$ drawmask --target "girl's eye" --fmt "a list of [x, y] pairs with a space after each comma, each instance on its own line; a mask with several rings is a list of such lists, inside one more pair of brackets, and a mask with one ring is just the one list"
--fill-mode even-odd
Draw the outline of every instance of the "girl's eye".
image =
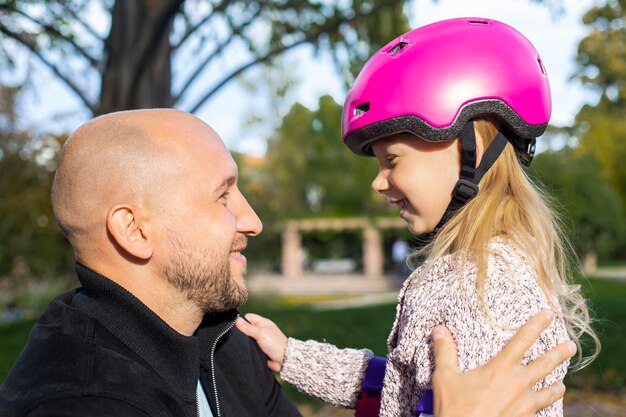
[[393, 162], [395, 160], [396, 156], [397, 155], [387, 155], [385, 158], [386, 163], [389, 164]]

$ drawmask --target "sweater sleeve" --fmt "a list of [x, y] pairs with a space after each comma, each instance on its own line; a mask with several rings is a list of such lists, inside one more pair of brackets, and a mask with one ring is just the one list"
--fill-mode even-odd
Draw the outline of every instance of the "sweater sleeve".
[[[481, 366], [498, 353], [522, 325], [543, 308], [549, 308], [556, 312], [555, 319], [528, 351], [522, 361], [523, 367], [560, 343], [566, 341], [568, 337], [562, 314], [556, 297], [547, 297], [540, 287], [536, 276], [524, 260], [523, 256], [507, 245], [498, 244], [489, 256], [484, 302], [483, 304], [476, 290], [476, 271], [467, 267], [454, 299], [456, 305], [449, 304], [447, 314], [449, 327], [456, 340], [459, 357], [459, 367], [463, 371]], [[567, 371], [568, 362], [561, 365], [533, 388], [540, 389], [563, 379]], [[536, 415], [542, 417], [563, 417], [562, 400], [540, 411]]]
[[365, 372], [370, 360], [374, 355], [370, 350], [364, 349], [359, 350], [347, 348], [342, 349], [330, 344], [317, 342], [312, 340], [305, 341], [289, 338], [284, 357], [283, 367], [280, 374], [281, 378], [295, 387], [300, 391], [335, 406], [354, 408]]

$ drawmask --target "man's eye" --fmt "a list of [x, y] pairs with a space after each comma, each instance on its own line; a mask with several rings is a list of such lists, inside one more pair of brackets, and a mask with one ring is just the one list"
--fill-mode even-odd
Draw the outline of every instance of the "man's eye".
[[224, 192], [220, 197], [220, 199], [226, 200], [230, 194], [228, 191]]

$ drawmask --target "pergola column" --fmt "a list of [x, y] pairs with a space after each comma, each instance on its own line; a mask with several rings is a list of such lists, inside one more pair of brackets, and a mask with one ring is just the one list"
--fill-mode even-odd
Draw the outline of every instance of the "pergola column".
[[363, 237], [363, 257], [364, 273], [367, 278], [379, 278], [383, 276], [384, 256], [380, 231], [376, 228], [370, 225], [369, 225], [364, 228]]
[[302, 274], [302, 241], [299, 229], [294, 223], [288, 223], [283, 232], [282, 237], [282, 273], [285, 278], [299, 278]]

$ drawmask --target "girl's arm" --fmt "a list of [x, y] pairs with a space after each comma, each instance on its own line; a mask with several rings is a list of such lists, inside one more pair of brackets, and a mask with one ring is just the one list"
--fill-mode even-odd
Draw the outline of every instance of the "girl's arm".
[[[522, 327], [502, 351], [483, 366], [467, 372], [460, 372], [457, 367], [457, 351], [453, 340], [448, 330], [440, 326], [433, 334], [434, 359], [436, 364], [433, 380], [433, 386], [435, 397], [435, 414], [440, 417], [463, 417], [471, 415], [487, 417], [531, 417], [538, 410], [548, 406], [562, 397], [565, 388], [561, 381], [538, 391], [529, 389], [539, 380], [543, 378], [558, 365], [575, 354], [576, 346], [571, 342], [563, 343], [524, 368], [518, 366], [521, 359], [539, 335], [552, 321], [554, 314], [547, 311], [537, 315]], [[255, 340], [264, 339], [264, 350], [268, 356], [268, 363], [274, 362], [282, 364], [282, 357], [278, 361], [277, 353], [286, 338], [274, 323], [257, 315], [246, 315], [247, 319], [254, 324], [247, 323], [241, 318], [237, 320], [237, 327]], [[278, 341], [276, 350], [272, 350], [274, 337]]]
[[[461, 309], [450, 307], [448, 311], [450, 322], [448, 327], [455, 336], [459, 350], [459, 366], [462, 371], [479, 367], [500, 351], [523, 324], [542, 309], [552, 309], [555, 313], [555, 317], [547, 328], [525, 354], [521, 362], [522, 367], [527, 365], [558, 345], [569, 339], [557, 300], [543, 293], [535, 274], [528, 266], [521, 254], [508, 245], [497, 244], [492, 246], [488, 262], [487, 280], [484, 297], [482, 301], [475, 290], [476, 286], [472, 279], [468, 279], [460, 285], [457, 299], [467, 301], [467, 308]], [[561, 383], [567, 371], [568, 361], [559, 366], [533, 387], [536, 391], [555, 384]], [[554, 404], [539, 411], [536, 417], [562, 417], [563, 413], [561, 400]]]
[[362, 381], [369, 361], [374, 355], [370, 350], [342, 349], [330, 344], [313, 341], [302, 341], [286, 337], [282, 331], [270, 320], [255, 314], [247, 314], [244, 319], [238, 318], [236, 324], [238, 329], [257, 341], [258, 345], [268, 357], [268, 366], [276, 372], [280, 372], [281, 378], [303, 392], [330, 404], [341, 407], [354, 408], [356, 403], [357, 397], [361, 390]]

